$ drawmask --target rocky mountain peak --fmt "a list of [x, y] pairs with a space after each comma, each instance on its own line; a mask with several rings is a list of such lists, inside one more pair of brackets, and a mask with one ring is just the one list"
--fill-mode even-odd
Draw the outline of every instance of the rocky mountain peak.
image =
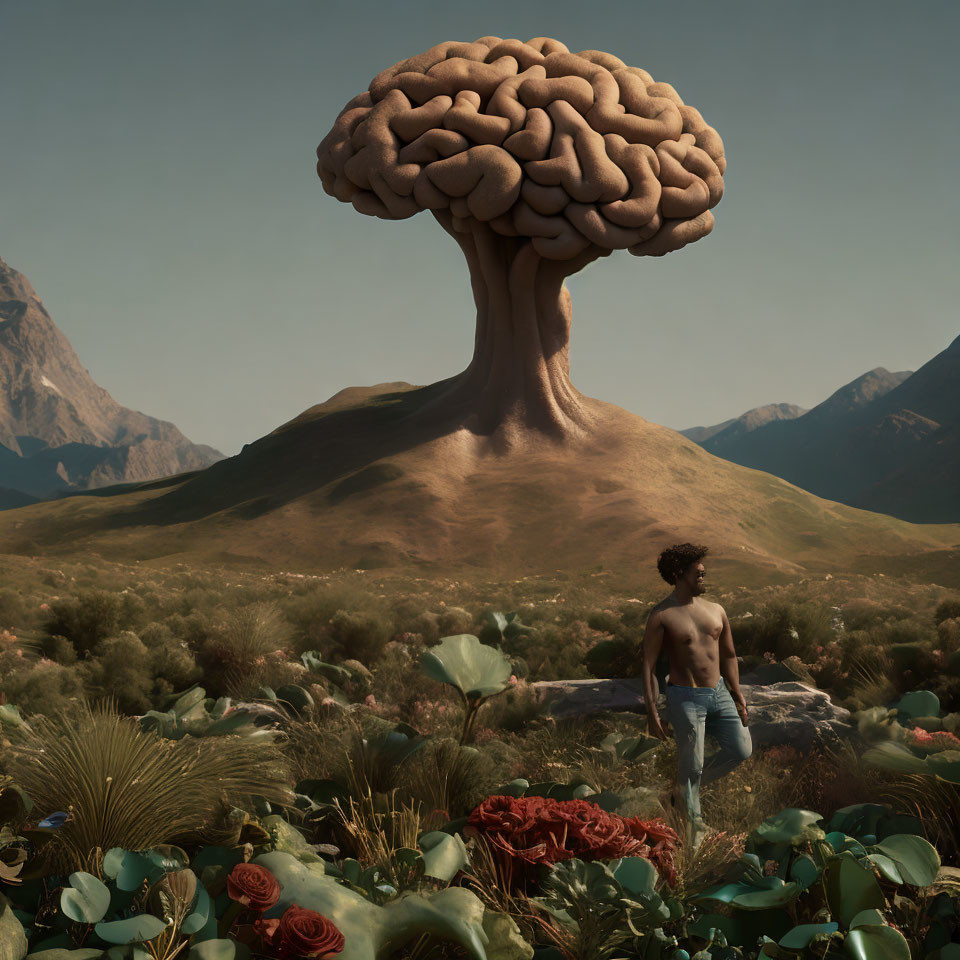
[[0, 446], [0, 486], [43, 497], [68, 489], [79, 489], [119, 482], [145, 480], [202, 468], [223, 458], [214, 448], [192, 444], [174, 425], [121, 406], [93, 380], [66, 337], [57, 327], [26, 277], [0, 259]]

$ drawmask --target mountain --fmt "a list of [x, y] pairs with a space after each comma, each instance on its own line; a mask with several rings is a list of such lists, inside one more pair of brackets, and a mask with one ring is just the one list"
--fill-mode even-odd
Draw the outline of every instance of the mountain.
[[151, 562], [240, 563], [305, 570], [385, 567], [497, 579], [563, 569], [574, 580], [599, 567], [637, 582], [656, 579], [655, 558], [664, 545], [685, 540], [706, 543], [713, 551], [711, 568], [729, 585], [807, 575], [808, 571], [901, 572], [936, 569], [939, 583], [960, 582], [960, 526], [920, 527], [817, 498], [783, 480], [716, 458], [688, 439], [612, 405], [582, 398], [594, 428], [580, 440], [557, 443], [546, 438], [504, 451], [489, 437], [464, 428], [450, 429], [421, 416], [443, 387], [395, 383], [345, 390], [248, 445], [237, 455], [190, 476], [97, 491], [0, 514], [0, 541], [10, 553], [73, 555], [96, 553], [108, 559]]
[[0, 506], [15, 505], [7, 494], [16, 492], [38, 498], [125, 481], [140, 481], [205, 468], [223, 457], [210, 446], [194, 445], [172, 424], [123, 407], [91, 378], [67, 339], [56, 326], [27, 279], [0, 259], [0, 487], [6, 488]]
[[913, 374], [876, 368], [844, 386], [812, 410], [795, 419], [770, 422], [751, 432], [731, 435], [720, 432], [701, 441], [705, 449], [732, 462], [774, 474], [818, 495], [862, 508], [883, 512], [911, 522], [934, 523], [960, 521], [960, 337]]
[[707, 441], [719, 436], [728, 440], [753, 431], [766, 424], [775, 420], [795, 419], [808, 411], [794, 404], [778, 403], [753, 408], [740, 416], [709, 427], [699, 426], [678, 431], [693, 441], [702, 445]]

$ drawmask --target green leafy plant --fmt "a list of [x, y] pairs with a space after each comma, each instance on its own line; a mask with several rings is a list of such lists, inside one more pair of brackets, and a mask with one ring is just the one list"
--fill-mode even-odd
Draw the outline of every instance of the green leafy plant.
[[203, 687], [195, 686], [175, 697], [165, 711], [149, 711], [140, 718], [140, 725], [145, 730], [152, 730], [165, 739], [179, 740], [185, 737], [206, 737], [231, 735], [273, 743], [279, 734], [275, 729], [258, 726], [253, 715], [248, 711], [234, 707], [230, 698], [207, 698]]
[[[861, 833], [861, 839], [830, 827], [843, 826], [854, 831], [877, 830], [889, 811], [880, 805], [863, 804], [837, 811], [825, 825], [820, 814], [791, 807], [767, 819], [749, 835], [745, 854], [732, 867], [725, 882], [696, 896], [695, 900], [728, 904], [736, 912], [722, 925], [731, 942], [743, 945], [759, 932], [781, 941], [793, 932], [787, 943], [804, 940], [830, 931], [812, 929], [811, 925], [834, 922], [848, 930], [865, 923], [864, 911], [871, 911], [872, 925], [884, 923], [876, 912], [887, 904], [880, 882], [924, 888], [936, 880], [941, 862], [935, 848], [919, 835], [902, 833], [890, 834], [878, 841], [875, 833]], [[845, 949], [853, 952], [865, 939], [876, 944], [890, 943], [889, 934], [867, 933], [855, 937]], [[773, 947], [764, 950], [768, 956], [781, 957]]]
[[665, 902], [656, 890], [657, 872], [648, 859], [629, 858], [609, 862], [585, 862], [575, 859], [553, 865], [542, 883], [544, 895], [530, 899], [545, 910], [556, 922], [547, 932], [565, 954], [578, 960], [604, 959], [612, 956], [628, 943], [648, 937], [659, 940], [660, 946], [676, 947], [677, 939], [664, 937], [662, 923], [680, 917], [682, 907], [677, 901]]
[[479, 710], [487, 700], [509, 689], [512, 672], [510, 661], [497, 649], [482, 643], [474, 635], [464, 634], [444, 638], [438, 645], [425, 651], [421, 658], [421, 667], [428, 677], [451, 686], [457, 691], [464, 705], [464, 719], [460, 737], [461, 745], [469, 740]]

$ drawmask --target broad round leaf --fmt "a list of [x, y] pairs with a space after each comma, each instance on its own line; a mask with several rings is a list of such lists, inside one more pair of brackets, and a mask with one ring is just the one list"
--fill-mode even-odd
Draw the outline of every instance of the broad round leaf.
[[187, 955], [187, 960], [246, 960], [249, 956], [249, 949], [246, 945], [227, 939], [214, 939], [194, 944]]
[[835, 856], [829, 859], [824, 870], [824, 888], [831, 913], [843, 926], [848, 926], [853, 917], [863, 910], [874, 908], [884, 908], [884, 897], [872, 868], [862, 866], [851, 853], [847, 852]]
[[468, 701], [504, 692], [509, 686], [509, 679], [512, 673], [510, 661], [496, 648], [483, 644], [473, 635], [465, 634], [445, 638], [437, 645], [424, 652], [421, 659], [422, 668], [429, 678], [454, 686]]
[[821, 872], [821, 868], [810, 856], [802, 855], [795, 859], [790, 868], [790, 875], [791, 879], [797, 882], [804, 889], [808, 888], [819, 879]]
[[66, 916], [77, 922], [92, 924], [101, 920], [109, 907], [111, 896], [109, 889], [96, 876], [83, 872], [75, 872], [69, 876], [70, 887], [63, 889], [61, 893], [61, 908]]
[[457, 873], [469, 865], [469, 858], [462, 838], [457, 834], [452, 835], [439, 830], [423, 834], [418, 841], [425, 867], [424, 875], [449, 883]]
[[739, 894], [731, 902], [734, 906], [747, 910], [763, 910], [782, 907], [797, 898], [802, 891], [802, 887], [796, 882], [784, 882], [778, 878], [768, 878], [779, 882], [775, 885], [771, 884], [768, 889], [756, 890], [752, 892]]
[[930, 773], [926, 760], [916, 756], [906, 747], [901, 744], [892, 742], [884, 742], [872, 747], [865, 751], [861, 758], [864, 763], [890, 770], [907, 773]]
[[844, 950], [855, 960], [912, 960], [908, 943], [900, 932], [888, 926], [877, 925], [860, 926], [850, 931], [844, 941]]
[[851, 919], [849, 926], [851, 930], [860, 926], [883, 925], [884, 921], [882, 913], [876, 909], [868, 909], [860, 912]]
[[507, 783], [502, 785], [496, 789], [495, 794], [498, 795], [510, 796], [519, 798], [523, 796], [530, 786], [530, 782], [522, 778], [517, 778]]
[[920, 717], [937, 717], [940, 712], [940, 700], [936, 694], [928, 690], [915, 690], [904, 695], [896, 705], [896, 711], [909, 719]]
[[150, 914], [140, 914], [122, 920], [98, 923], [95, 928], [96, 934], [107, 943], [116, 944], [125, 944], [150, 940], [159, 935], [167, 926], [162, 920]]
[[839, 929], [839, 925], [835, 922], [830, 923], [808, 924], [799, 925], [795, 927], [779, 940], [779, 945], [785, 949], [794, 950], [805, 950], [815, 937], [834, 933]]
[[714, 900], [726, 903], [730, 903], [736, 896], [754, 891], [757, 888], [747, 883], [729, 883], [712, 888], [695, 895], [690, 899], [695, 900]]
[[889, 813], [889, 808], [886, 804], [866, 803], [860, 803], [837, 809], [832, 815], [825, 828], [829, 832], [838, 831], [851, 836], [859, 836], [863, 833], [876, 833], [879, 821]]
[[940, 858], [936, 849], [922, 837], [906, 834], [894, 834], [872, 847], [871, 852], [884, 855], [896, 862], [897, 868], [905, 883], [915, 886], [924, 887], [933, 883], [940, 868]]
[[648, 859], [640, 857], [629, 857], [621, 860], [620, 865], [614, 869], [614, 877], [626, 891], [634, 895], [653, 896], [658, 876], [656, 868]]
[[874, 864], [885, 879], [897, 884], [902, 884], [904, 881], [898, 869], [896, 862], [883, 854], [872, 853], [866, 858]]
[[185, 934], [191, 935], [200, 931], [206, 924], [209, 918], [211, 909], [211, 900], [205, 887], [201, 883], [198, 887], [197, 901], [193, 911], [183, 921], [181, 925], [181, 931]]

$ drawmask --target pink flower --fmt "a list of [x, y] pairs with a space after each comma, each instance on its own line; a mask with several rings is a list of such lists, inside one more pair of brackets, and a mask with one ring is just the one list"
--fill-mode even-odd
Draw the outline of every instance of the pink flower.
[[915, 727], [912, 732], [915, 742], [920, 745], [925, 745], [932, 744], [933, 740], [933, 734], [919, 727]]
[[374, 695], [371, 693], [366, 696], [364, 702], [368, 707], [374, 708], [378, 705]]
[[509, 679], [509, 684], [513, 685], [517, 684], [518, 680], [518, 679], [515, 675], [511, 675]]

